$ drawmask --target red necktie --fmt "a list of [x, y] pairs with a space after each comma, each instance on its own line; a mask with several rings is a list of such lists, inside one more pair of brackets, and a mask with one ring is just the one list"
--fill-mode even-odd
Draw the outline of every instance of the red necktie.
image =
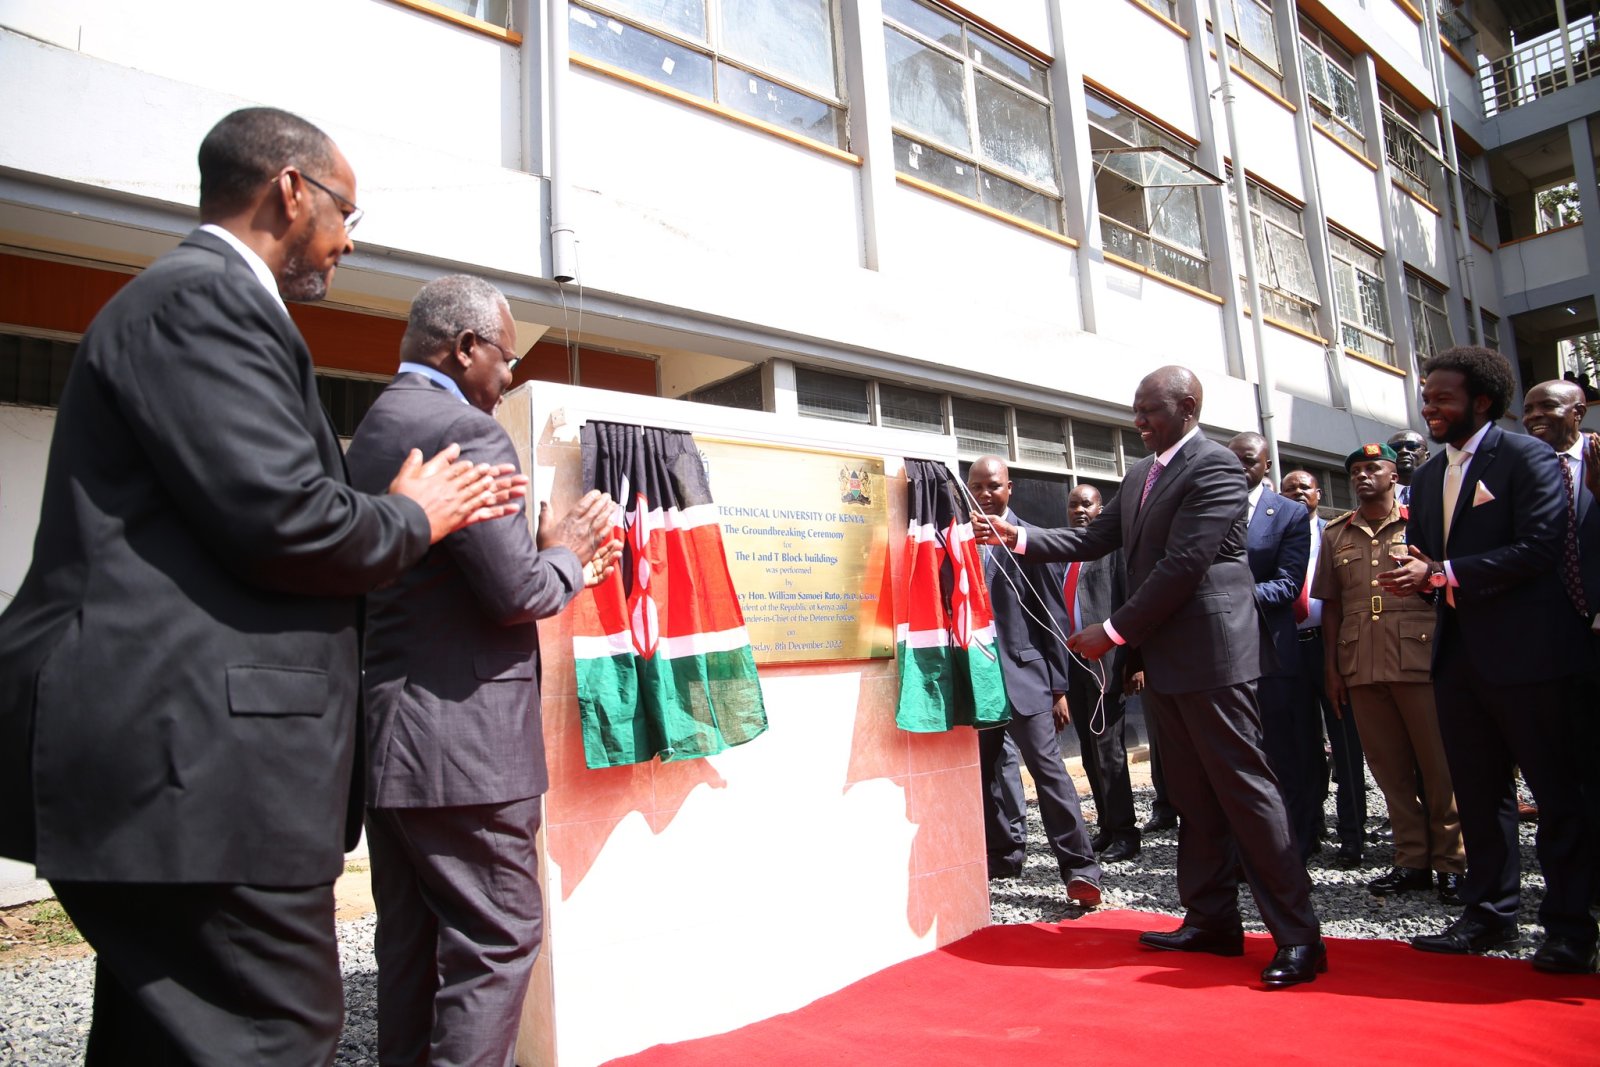
[[1306, 620], [1309, 616], [1309, 575], [1303, 584], [1293, 607], [1294, 618], [1297, 624]]
[[1063, 596], [1067, 610], [1069, 623], [1075, 628], [1077, 614], [1075, 606], [1075, 601], [1082, 562], [1072, 562], [1069, 566], [1064, 583]]

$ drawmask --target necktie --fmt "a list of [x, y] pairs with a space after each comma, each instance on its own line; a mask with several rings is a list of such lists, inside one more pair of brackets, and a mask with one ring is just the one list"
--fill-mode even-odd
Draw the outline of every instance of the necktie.
[[1464, 467], [1471, 457], [1471, 453], [1459, 450], [1451, 450], [1448, 459], [1448, 465], [1443, 482], [1443, 526], [1444, 542], [1447, 547], [1453, 519], [1464, 477]]
[[1302, 585], [1298, 596], [1293, 606], [1293, 612], [1296, 623], [1304, 622], [1310, 616], [1309, 593], [1309, 574]]
[[1157, 459], [1152, 464], [1143, 487], [1140, 502], [1141, 508], [1164, 468], [1163, 464]]
[[1560, 459], [1566, 499], [1567, 521], [1563, 549], [1563, 574], [1568, 594], [1578, 612], [1587, 618], [1590, 614], [1580, 574], [1577, 537], [1576, 502], [1576, 487], [1569, 454], [1561, 453]]
[[1068, 618], [1074, 630], [1078, 629], [1078, 614], [1076, 604], [1076, 595], [1082, 563], [1074, 560], [1069, 566], [1064, 583], [1063, 592], [1063, 597], [1068, 614]]

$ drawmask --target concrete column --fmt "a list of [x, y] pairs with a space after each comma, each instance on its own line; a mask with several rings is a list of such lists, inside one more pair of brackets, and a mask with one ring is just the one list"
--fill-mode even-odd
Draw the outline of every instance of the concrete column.
[[892, 123], [885, 51], [881, 0], [842, 0], [840, 7], [840, 32], [845, 71], [845, 96], [849, 103], [851, 139], [850, 150], [863, 157], [860, 187], [863, 237], [863, 266], [870, 270], [885, 271], [887, 261], [892, 263], [896, 186]]

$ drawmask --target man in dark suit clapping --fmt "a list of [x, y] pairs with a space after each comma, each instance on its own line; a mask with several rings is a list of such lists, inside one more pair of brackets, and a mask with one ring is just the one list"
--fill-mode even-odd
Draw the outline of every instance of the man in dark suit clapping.
[[[542, 907], [533, 851], [547, 779], [540, 708], [537, 620], [557, 613], [585, 586], [603, 578], [620, 543], [607, 541], [614, 509], [609, 497], [593, 490], [558, 522], [541, 506], [537, 547], [526, 522], [485, 524], [458, 531], [434, 546], [417, 566], [371, 596], [365, 658], [369, 724], [368, 827], [377, 928], [379, 1058], [382, 1064], [511, 1063], [521, 1008], [540, 943]], [[412, 442], [459, 441], [465, 458], [493, 465], [518, 465], [513, 441], [492, 416], [517, 361], [515, 326], [504, 295], [482, 279], [455, 274], [426, 284], [413, 303], [402, 342], [400, 372], [368, 412], [346, 454], [356, 487], [382, 485]]]
[[1572, 702], [1580, 676], [1591, 669], [1589, 619], [1573, 602], [1584, 593], [1575, 554], [1569, 575], [1564, 560], [1569, 535], [1568, 498], [1557, 453], [1534, 437], [1504, 433], [1497, 425], [1515, 391], [1511, 369], [1502, 354], [1483, 348], [1458, 346], [1425, 361], [1422, 412], [1434, 440], [1447, 446], [1413, 477], [1408, 533], [1412, 558], [1377, 579], [1392, 593], [1435, 596], [1440, 620], [1433, 652], [1433, 679], [1440, 729], [1455, 791], [1467, 860], [1463, 916], [1439, 934], [1412, 938], [1415, 948], [1444, 953], [1476, 952], [1518, 943], [1519, 859], [1513, 768], [1519, 766], [1539, 805], [1538, 855], [1547, 890], [1538, 912], [1547, 934], [1532, 963], [1541, 970], [1590, 973], [1596, 966], [1596, 923], [1589, 911], [1589, 848]]
[[1244, 951], [1235, 877], [1241, 861], [1264, 921], [1279, 947], [1261, 977], [1270, 988], [1308, 982], [1327, 967], [1319, 924], [1310, 902], [1309, 879], [1295, 852], [1282, 801], [1262, 750], [1254, 683], [1260, 672], [1259, 623], [1245, 545], [1246, 485], [1236, 456], [1203, 436], [1198, 424], [1203, 389], [1190, 370], [1170, 365], [1145, 376], [1134, 395], [1133, 422], [1153, 455], [1131, 467], [1119, 491], [1096, 522], [1084, 529], [1024, 530], [1003, 521], [979, 530], [980, 538], [1001, 543], [1030, 558], [1052, 560], [1094, 559], [1122, 547], [1128, 568], [1129, 598], [1110, 618], [1073, 634], [1068, 644], [1081, 655], [1097, 660], [1121, 643], [1140, 653], [1146, 674], [1145, 706], [1155, 714], [1164, 748], [1169, 789], [1180, 816], [1178, 884], [1187, 915], [1178, 931], [1142, 934], [1141, 942], [1155, 948], [1239, 956]]
[[199, 148], [201, 227], [122, 289], [97, 316], [81, 342], [58, 411], [31, 570], [0, 622], [0, 854], [33, 861], [98, 956], [89, 1064], [331, 1063], [343, 1017], [332, 886], [361, 828], [351, 781], [357, 740], [361, 595], [412, 566], [434, 542], [468, 522], [512, 513], [525, 480], [453, 460], [453, 444], [427, 463], [413, 450], [365, 495], [348, 485], [339, 444], [319, 400], [309, 352], [283, 301], [321, 299], [360, 216], [352, 167], [317, 127], [283, 111], [254, 107], [224, 117]]

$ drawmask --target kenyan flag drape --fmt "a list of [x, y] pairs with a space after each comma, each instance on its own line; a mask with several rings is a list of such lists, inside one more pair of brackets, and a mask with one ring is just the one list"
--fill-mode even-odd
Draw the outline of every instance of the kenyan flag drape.
[[907, 588], [897, 598], [897, 655], [900, 683], [896, 722], [901, 729], [913, 732], [943, 732], [957, 725], [996, 726], [1010, 719], [980, 549], [974, 542], [971, 520], [954, 475], [942, 464], [916, 459], [905, 459], [908, 488]]
[[591, 421], [581, 430], [584, 491], [601, 488], [617, 502], [614, 536], [624, 540], [623, 556], [609, 580], [581, 594], [575, 601], [574, 646], [578, 694], [587, 766], [592, 768], [708, 756], [753, 739], [768, 726], [753, 656], [723, 550], [719, 518], [693, 437], [686, 432]]

